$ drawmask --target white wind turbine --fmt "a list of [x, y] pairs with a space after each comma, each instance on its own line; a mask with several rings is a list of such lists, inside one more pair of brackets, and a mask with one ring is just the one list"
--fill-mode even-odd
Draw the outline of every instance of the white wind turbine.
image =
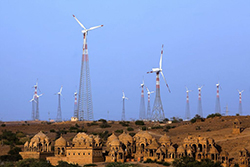
[[58, 96], [58, 104], [57, 117], [56, 121], [59, 122], [63, 121], [62, 120], [61, 106], [61, 100], [60, 99], [62, 95], [62, 90], [63, 86], [61, 86], [60, 91], [57, 93], [56, 93]]
[[150, 101], [150, 96], [153, 92], [154, 94], [154, 91], [151, 91], [146, 87], [147, 92], [148, 96], [148, 100], [147, 113], [147, 120], [151, 120], [151, 114], [152, 116], [151, 112]]
[[203, 88], [203, 84], [200, 88], [197, 84], [198, 88], [198, 109], [197, 114], [201, 116], [202, 118], [203, 116], [202, 108], [201, 97], [201, 89]]
[[83, 43], [83, 49], [81, 67], [80, 82], [79, 86], [78, 101], [77, 111], [78, 113], [78, 119], [81, 120], [93, 120], [93, 107], [91, 89], [90, 77], [89, 66], [89, 60], [87, 42], [87, 35], [89, 31], [96, 29], [103, 26], [104, 25], [95, 26], [88, 29], [86, 29], [80, 21], [73, 15], [73, 16], [78, 23], [83, 29], [81, 32], [83, 33], [84, 40]]
[[122, 116], [121, 120], [124, 121], [125, 121], [125, 99], [128, 100], [127, 96], [126, 98], [124, 91], [123, 93], [122, 99], [123, 101], [123, 105], [122, 112]]
[[159, 121], [165, 119], [165, 114], [164, 112], [162, 103], [160, 95], [160, 87], [159, 74], [161, 73], [162, 76], [165, 82], [167, 87], [168, 87], [168, 91], [171, 92], [169, 87], [167, 83], [163, 73], [162, 70], [162, 64], [163, 48], [163, 44], [162, 46], [161, 55], [160, 59], [159, 66], [158, 68], [151, 68], [153, 69], [149, 72], [146, 73], [156, 73], [156, 92], [154, 104], [152, 112], [152, 118], [150, 119], [157, 121]]

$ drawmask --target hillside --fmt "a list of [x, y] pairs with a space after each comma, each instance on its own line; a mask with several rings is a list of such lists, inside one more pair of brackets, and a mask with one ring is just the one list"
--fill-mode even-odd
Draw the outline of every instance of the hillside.
[[[238, 160], [238, 151], [244, 148], [250, 150], [250, 116], [224, 116], [222, 117], [209, 118], [202, 122], [197, 122], [193, 123], [185, 121], [179, 123], [165, 124], [161, 124], [157, 122], [145, 122], [144, 121], [145, 125], [135, 125], [135, 122], [128, 122], [108, 121], [106, 124], [101, 121], [97, 121], [93, 122], [89, 121], [67, 122], [54, 123], [50, 123], [42, 121], [29, 121], [11, 122], [7, 122], [1, 123], [0, 130], [0, 135], [4, 129], [15, 133], [19, 131], [24, 133], [28, 138], [30, 138], [40, 131], [42, 131], [53, 141], [62, 133], [64, 138], [67, 140], [70, 140], [76, 135], [77, 131], [83, 131], [89, 134], [97, 134], [101, 136], [105, 140], [113, 131], [117, 135], [121, 134], [122, 130], [131, 133], [136, 133], [140, 131], [143, 127], [147, 127], [148, 131], [153, 137], [158, 138], [165, 133], [170, 136], [173, 144], [182, 144], [185, 137], [189, 135], [196, 136], [210, 137], [214, 139], [217, 144], [221, 146], [221, 148], [229, 153], [229, 157], [234, 159], [234, 162]], [[244, 129], [242, 133], [238, 135], [233, 135], [232, 133], [233, 121], [237, 118], [242, 122], [242, 126]], [[9, 147], [8, 145], [0, 145], [0, 156], [8, 153]], [[101, 128], [101, 126], [105, 127], [107, 128]], [[107, 127], [109, 125], [112, 127]], [[128, 131], [128, 126], [130, 131]]]

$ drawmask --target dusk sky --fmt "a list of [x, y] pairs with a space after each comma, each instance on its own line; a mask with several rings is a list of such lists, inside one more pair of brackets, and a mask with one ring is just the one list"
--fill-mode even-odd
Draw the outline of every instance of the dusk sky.
[[[82, 48], [83, 40], [82, 29], [72, 16], [73, 13], [86, 28], [103, 24], [103, 27], [89, 32], [87, 40], [88, 44], [90, 73], [94, 116], [95, 121], [101, 118], [107, 119], [107, 110], [111, 120], [120, 120], [122, 111], [122, 90], [130, 100], [126, 100], [126, 120], [139, 119], [140, 97], [141, 89], [139, 88], [144, 76], [145, 84], [151, 91], [155, 91], [155, 74], [146, 74], [154, 67], [158, 67], [162, 44], [164, 44], [163, 62], [162, 66], [164, 74], [171, 90], [170, 94], [161, 76], [160, 77], [162, 103], [167, 119], [176, 116], [184, 119], [186, 103], [186, 86], [193, 91], [190, 94], [190, 104], [191, 118], [197, 113], [198, 105], [198, 94], [197, 85], [205, 85], [202, 89], [202, 107], [204, 116], [215, 112], [216, 90], [216, 84], [219, 80], [221, 85], [220, 96], [221, 111], [225, 114], [225, 108], [228, 103], [229, 115], [235, 115], [238, 111], [239, 102], [237, 89], [245, 90], [242, 94], [242, 101], [243, 115], [250, 115], [250, 109], [250, 0], [244, 0], [240, 1], [216, 0], [205, 1], [201, 0], [161, 0], [157, 1], [149, 0], [144, 1], [140, 0], [136, 1], [132, 0], [120, 1], [111, 0], [73, 1], [60, 0], [48, 1], [2, 0], [0, 6], [0, 120], [6, 121], [23, 120], [31, 120], [32, 104], [28, 101], [32, 99], [34, 91], [32, 87], [38, 79], [38, 87], [43, 95], [40, 99], [40, 120], [48, 120], [48, 111], [52, 120], [56, 119], [58, 102], [58, 97], [54, 94], [58, 92], [63, 84], [62, 116], [63, 120], [69, 120], [73, 115], [75, 90], [79, 88]], [[151, 95], [151, 108], [153, 108], [155, 94]], [[145, 103], [147, 107], [147, 99], [145, 95]]]

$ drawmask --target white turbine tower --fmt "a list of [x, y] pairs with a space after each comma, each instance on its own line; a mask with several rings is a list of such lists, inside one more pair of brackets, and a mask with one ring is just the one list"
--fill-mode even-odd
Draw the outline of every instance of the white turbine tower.
[[221, 114], [220, 98], [219, 95], [219, 88], [221, 88], [220, 85], [219, 81], [216, 85], [217, 90], [216, 95], [216, 102], [215, 109], [215, 113], [217, 113]]
[[245, 90], [239, 91], [238, 89], [239, 95], [239, 115], [242, 115], [242, 94], [244, 91]]
[[36, 100], [35, 99], [35, 95], [33, 95], [33, 98], [29, 101], [32, 102], [32, 120], [35, 120], [35, 106]]
[[186, 108], [185, 119], [188, 120], [190, 119], [190, 112], [189, 99], [189, 92], [193, 91], [191, 90], [189, 90], [186, 86]]
[[90, 81], [89, 62], [88, 52], [87, 43], [87, 37], [88, 31], [90, 31], [98, 28], [104, 26], [102, 25], [101, 25], [89, 28], [90, 29], [86, 29], [77, 18], [73, 15], [73, 16], [75, 19], [83, 29], [82, 31], [83, 35], [83, 50], [81, 66], [80, 82], [79, 87], [78, 99], [78, 103], [77, 116], [79, 120], [93, 120], [93, 106], [92, 101], [91, 86]]
[[162, 62], [163, 48], [163, 44], [162, 46], [161, 55], [160, 59], [159, 66], [158, 68], [152, 68], [152, 71], [146, 73], [156, 73], [156, 94], [153, 108], [152, 113], [152, 119], [156, 121], [162, 120], [165, 119], [165, 116], [162, 103], [161, 101], [160, 92], [160, 87], [159, 74], [161, 73], [162, 76], [165, 82], [167, 87], [168, 87], [169, 93], [170, 91], [170, 90], [165, 78], [162, 71]]
[[36, 95], [36, 97], [37, 109], [36, 114], [36, 120], [39, 120], [39, 98], [44, 94], [39, 94], [41, 95]]
[[148, 100], [147, 113], [147, 120], [151, 120], [152, 118], [152, 116], [150, 104], [150, 96], [153, 92], [154, 94], [154, 91], [149, 91], [149, 90], [146, 86], [148, 96]]
[[143, 82], [140, 86], [142, 88], [141, 93], [140, 109], [139, 114], [139, 118], [140, 120], [144, 120], [146, 116], [145, 115], [145, 108], [144, 93], [144, 79]]
[[124, 91], [123, 93], [122, 99], [123, 101], [123, 105], [122, 112], [122, 116], [121, 120], [124, 121], [125, 121], [125, 99], [128, 100], [127, 96], [126, 98]]
[[203, 117], [202, 107], [201, 98], [201, 90], [203, 87], [204, 86], [199, 87], [198, 85], [198, 93], [199, 91], [198, 98], [198, 109], [197, 114], [201, 117]]
[[62, 95], [62, 90], [63, 86], [61, 86], [60, 91], [57, 93], [56, 93], [58, 96], [58, 105], [57, 116], [56, 120], [57, 122], [61, 122], [62, 120], [61, 106], [61, 100], [60, 99]]

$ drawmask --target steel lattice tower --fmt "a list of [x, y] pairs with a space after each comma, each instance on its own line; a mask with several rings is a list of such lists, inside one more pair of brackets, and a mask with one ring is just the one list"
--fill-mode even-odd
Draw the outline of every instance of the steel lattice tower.
[[239, 95], [239, 115], [242, 115], [242, 92], [245, 90], [239, 91], [238, 89]]
[[220, 83], [216, 84], [217, 89], [216, 100], [215, 113], [217, 113], [221, 114], [221, 108], [220, 104], [219, 91], [220, 84], [218, 84]]
[[147, 111], [147, 120], [151, 120], [152, 118], [151, 119], [152, 115], [151, 112], [150, 99], [150, 94], [153, 93], [154, 93], [154, 91], [150, 92], [148, 88], [146, 86], [148, 96], [148, 100]]
[[186, 106], [185, 119], [188, 120], [190, 119], [190, 112], [189, 99], [189, 92], [193, 90], [188, 90], [187, 86], [186, 88], [186, 94], [187, 92], [186, 99]]
[[62, 120], [61, 106], [61, 100], [60, 100], [62, 93], [62, 88], [63, 88], [61, 85], [60, 91], [56, 94], [58, 94], [58, 103], [57, 116], [56, 120], [57, 122], [61, 122]]
[[142, 90], [141, 91], [141, 98], [140, 105], [139, 118], [140, 120], [144, 120], [145, 118], [145, 108], [144, 93], [144, 80], [143, 83], [141, 85]]
[[198, 98], [198, 109], [197, 114], [202, 117], [203, 117], [202, 107], [201, 98], [201, 89], [203, 86], [199, 87], [198, 88], [199, 93]]
[[93, 30], [97, 28], [102, 27], [103, 25], [92, 27], [88, 29], [86, 29], [74, 15], [73, 16], [79, 24], [83, 29], [82, 31], [83, 35], [83, 47], [82, 60], [81, 67], [80, 82], [79, 86], [78, 103], [78, 109], [77, 107], [78, 115], [78, 119], [81, 120], [94, 120], [93, 113], [92, 95], [91, 92], [90, 74], [89, 67], [89, 61], [87, 43], [87, 35], [88, 31]]
[[156, 75], [156, 94], [153, 108], [152, 113], [152, 120], [159, 121], [163, 120], [164, 118], [165, 120], [165, 116], [162, 103], [160, 95], [160, 85], [159, 76], [159, 72], [157, 72]]
[[74, 103], [74, 117], [78, 118], [77, 104], [77, 92], [74, 93], [75, 98]]
[[80, 120], [93, 120], [93, 108], [91, 90], [90, 78], [89, 65], [88, 51], [87, 47], [86, 36], [84, 32], [83, 37], [84, 41], [82, 59], [81, 72], [79, 89], [78, 102], [78, 109], [80, 117]]
[[34, 89], [35, 87], [34, 96], [33, 94], [33, 99], [31, 100], [32, 102], [32, 119], [35, 120], [39, 120], [39, 97], [43, 95], [42, 94], [38, 95], [37, 93], [38, 87], [38, 83], [37, 81], [36, 85], [33, 86]]

